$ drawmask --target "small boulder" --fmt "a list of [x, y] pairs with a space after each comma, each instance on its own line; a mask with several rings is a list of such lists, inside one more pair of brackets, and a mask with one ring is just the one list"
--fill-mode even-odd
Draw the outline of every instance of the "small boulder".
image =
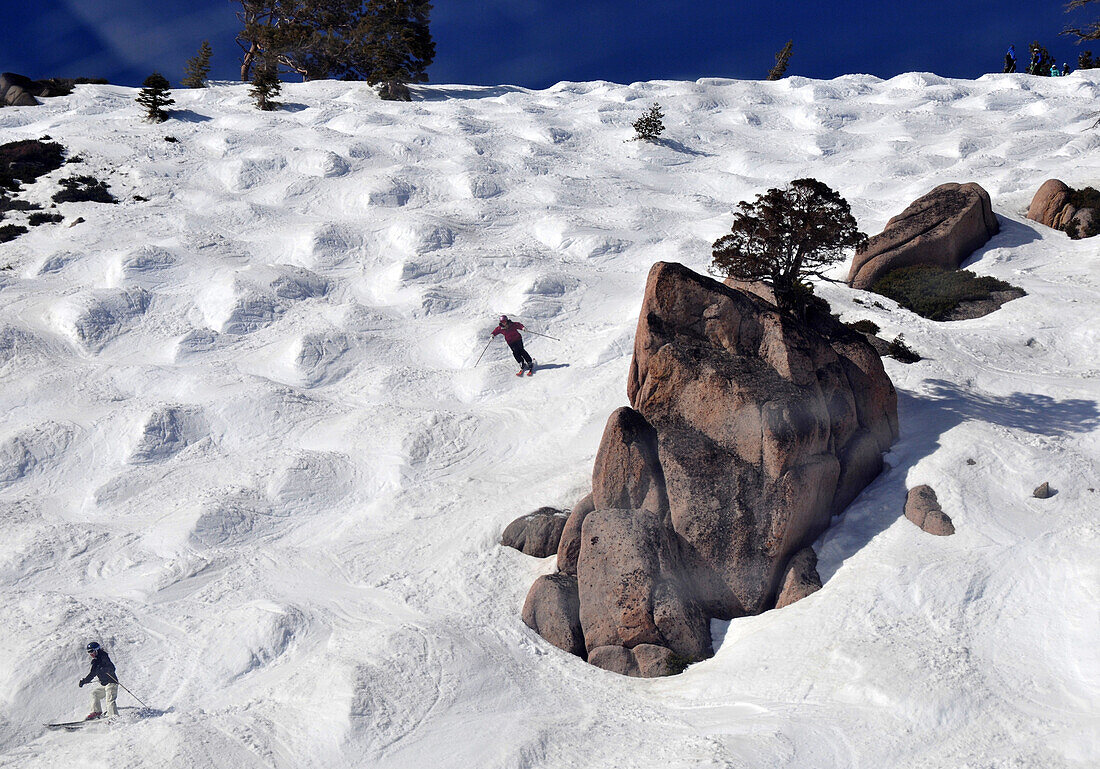
[[1027, 213], [1027, 218], [1053, 228], [1057, 228], [1056, 222], [1068, 203], [1072, 191], [1070, 187], [1058, 179], [1050, 179], [1043, 183], [1033, 198]]
[[792, 557], [783, 576], [775, 608], [781, 608], [791, 604], [821, 589], [822, 583], [816, 568], [817, 562], [817, 556], [812, 547], [805, 547]]
[[992, 211], [990, 197], [982, 187], [975, 183], [960, 184], [948, 183], [937, 187], [911, 204], [900, 214], [889, 220], [883, 232], [871, 238], [865, 249], [855, 255], [847, 281], [853, 288], [867, 290], [880, 278], [893, 270], [916, 265], [928, 265], [954, 269], [999, 231], [999, 225]]
[[589, 662], [597, 667], [626, 676], [649, 678], [666, 676], [675, 672], [672, 665], [675, 655], [668, 647], [652, 644], [641, 644], [630, 649], [620, 646], [605, 646], [594, 649], [589, 655]]
[[515, 520], [506, 527], [500, 544], [511, 547], [538, 558], [542, 558], [556, 554], [567, 517], [564, 512], [550, 507], [542, 507]]
[[0, 74], [0, 106], [36, 106], [38, 102], [33, 95], [36, 89], [34, 82], [27, 77], [15, 73], [5, 72]]
[[905, 517], [927, 533], [940, 536], [953, 535], [955, 531], [952, 521], [942, 510], [933, 489], [925, 484], [912, 488], [908, 493], [904, 511]]
[[577, 575], [577, 560], [579, 555], [581, 531], [583, 523], [585, 517], [594, 510], [593, 496], [590, 492], [574, 506], [568, 517], [560, 539], [557, 554], [557, 563], [559, 571], [568, 574]]
[[522, 610], [522, 621], [553, 645], [570, 653], [583, 658], [587, 655], [579, 615], [579, 603], [576, 576], [559, 573], [538, 577], [530, 589]]
[[1033, 497], [1040, 499], [1046, 499], [1051, 497], [1054, 493], [1049, 484], [1049, 482], [1044, 482], [1033, 491]]

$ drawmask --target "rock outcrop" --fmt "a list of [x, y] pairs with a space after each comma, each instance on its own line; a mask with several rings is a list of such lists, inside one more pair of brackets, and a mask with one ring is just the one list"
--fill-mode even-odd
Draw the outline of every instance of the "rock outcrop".
[[542, 507], [515, 520], [507, 526], [502, 535], [501, 544], [514, 548], [534, 557], [543, 558], [557, 553], [561, 536], [567, 520], [566, 513], [551, 507]]
[[822, 585], [821, 580], [816, 568], [817, 564], [817, 556], [812, 547], [805, 547], [791, 558], [781, 582], [775, 608], [782, 608], [804, 598], [821, 589]]
[[39, 103], [33, 95], [37, 89], [33, 81], [24, 76], [8, 72], [0, 73], [0, 106], [34, 106]]
[[966, 258], [999, 231], [999, 224], [992, 210], [989, 194], [977, 183], [958, 184], [948, 183], [937, 187], [911, 204], [900, 214], [889, 220], [883, 232], [871, 238], [865, 249], [855, 255], [847, 281], [853, 288], [868, 289], [880, 278], [893, 270], [916, 265], [927, 265], [953, 269], [958, 268]]
[[921, 485], [909, 490], [904, 509], [904, 516], [924, 531], [937, 536], [945, 536], [955, 534], [955, 529], [949, 516], [944, 513], [932, 488], [926, 485]]
[[[876, 353], [861, 336], [824, 315], [817, 330], [797, 323], [757, 296], [728, 287], [677, 264], [658, 263], [651, 270], [641, 311], [628, 384], [629, 408], [620, 408], [609, 417], [594, 466], [592, 495], [576, 505], [557, 548], [559, 569], [565, 577], [576, 574], [579, 620], [590, 663], [629, 675], [663, 675], [712, 653], [708, 620], [753, 614], [774, 607], [782, 585], [788, 604], [820, 586], [810, 544], [882, 469], [882, 455], [897, 437], [897, 397]], [[548, 589], [539, 581], [532, 589], [529, 603]], [[558, 627], [572, 621], [564, 615], [554, 620]], [[550, 640], [564, 649], [563, 633]]]
[[1075, 201], [1076, 195], [1074, 190], [1058, 179], [1050, 179], [1043, 183], [1033, 198], [1027, 214], [1028, 218], [1052, 228], [1064, 231], [1074, 238], [1094, 236], [1100, 228], [1100, 198], [1092, 189], [1092, 199], [1097, 205], [1078, 205]]

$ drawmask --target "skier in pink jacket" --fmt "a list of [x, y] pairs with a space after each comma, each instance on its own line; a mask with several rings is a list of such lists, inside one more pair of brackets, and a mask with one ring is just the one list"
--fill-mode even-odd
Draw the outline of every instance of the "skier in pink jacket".
[[533, 361], [524, 348], [522, 338], [519, 332], [525, 328], [521, 323], [512, 321], [505, 315], [501, 315], [498, 327], [493, 330], [491, 338], [501, 333], [511, 350], [515, 359], [521, 365], [520, 376], [526, 369], [529, 375], [533, 370]]

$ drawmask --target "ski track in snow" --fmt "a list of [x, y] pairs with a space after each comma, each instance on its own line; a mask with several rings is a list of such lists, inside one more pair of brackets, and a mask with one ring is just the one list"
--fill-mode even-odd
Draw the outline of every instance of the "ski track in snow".
[[[157, 126], [140, 122], [132, 88], [88, 85], [40, 107], [0, 109], [0, 142], [51, 135], [85, 159], [29, 186], [27, 197], [47, 203], [61, 176], [89, 172], [107, 180], [120, 205], [61, 204], [67, 224], [43, 226], [0, 248], [0, 521], [0, 618], [6, 643], [0, 662], [0, 767], [821, 767], [1081, 767], [1100, 763], [1099, 655], [1100, 253], [1096, 240], [1076, 242], [1024, 219], [1033, 192], [1050, 176], [1078, 186], [1098, 183], [1097, 75], [1082, 71], [1063, 79], [993, 75], [969, 82], [920, 73], [877, 79], [559, 84], [541, 92], [512, 87], [421, 86], [413, 104], [380, 102], [363, 83], [285, 84], [282, 111], [258, 113], [240, 84], [176, 92], [175, 119]], [[899, 392], [902, 438], [887, 458], [890, 466], [817, 543], [825, 589], [791, 608], [715, 625], [718, 654], [672, 679], [637, 681], [602, 672], [550, 646], [521, 624], [519, 610], [532, 579], [554, 568], [496, 544], [508, 521], [544, 503], [567, 508], [583, 494], [606, 416], [621, 404], [646, 272], [657, 259], [704, 269], [737, 201], [806, 175], [839, 189], [869, 234], [937, 183], [979, 181], [990, 193], [1003, 230], [966, 265], [1023, 287], [1029, 295], [980, 320], [934, 324], [869, 295], [826, 284], [819, 289], [846, 321], [869, 318], [925, 356], [914, 366], [885, 361]], [[40, 725], [85, 713], [83, 643], [95, 637], [111, 651], [123, 680], [152, 710], [120, 692], [121, 721], [68, 735]], [[540, 371], [519, 381], [500, 341], [473, 367], [501, 311], [561, 340], [526, 337]], [[906, 487], [930, 482], [959, 533], [931, 538], [900, 517]], [[632, 142], [630, 123], [655, 100], [667, 114], [661, 143]], [[1049, 501], [1030, 497], [1044, 479], [1058, 491]]]

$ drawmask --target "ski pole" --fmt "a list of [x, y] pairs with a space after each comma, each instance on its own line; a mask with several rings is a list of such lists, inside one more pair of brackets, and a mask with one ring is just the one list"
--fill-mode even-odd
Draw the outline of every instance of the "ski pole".
[[485, 348], [475, 363], [475, 367], [477, 366], [487, 350], [489, 346], [492, 342], [492, 337], [487, 344]]
[[135, 695], [127, 688], [123, 685], [115, 677], [114, 682], [136, 700], [145, 708], [149, 707]]
[[544, 334], [532, 331], [529, 329], [524, 329], [529, 333], [535, 335], [540, 336], [551, 339], [557, 341], [561, 341], [560, 339]]

